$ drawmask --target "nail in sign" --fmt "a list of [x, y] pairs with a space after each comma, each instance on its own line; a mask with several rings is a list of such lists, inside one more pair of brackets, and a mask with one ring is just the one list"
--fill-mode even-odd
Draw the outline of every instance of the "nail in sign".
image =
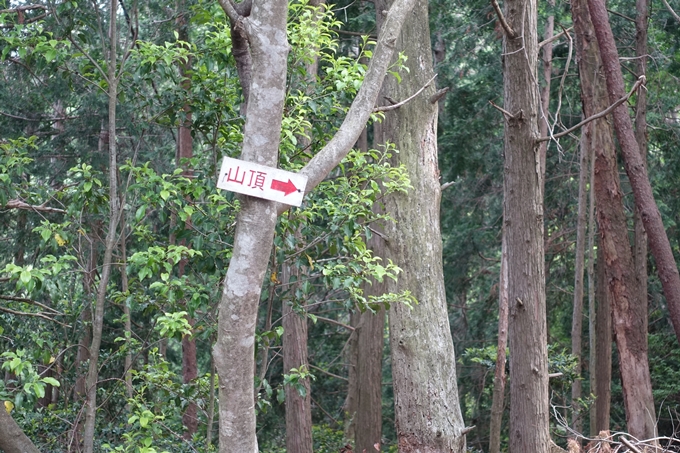
[[307, 181], [307, 176], [236, 159], [224, 157], [216, 186], [221, 189], [296, 206], [301, 206]]

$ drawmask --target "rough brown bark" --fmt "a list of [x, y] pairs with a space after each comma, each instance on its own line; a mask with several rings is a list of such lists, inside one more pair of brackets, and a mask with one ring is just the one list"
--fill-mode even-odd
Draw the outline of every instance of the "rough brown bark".
[[[313, 449], [312, 436], [311, 397], [311, 389], [309, 377], [299, 381], [304, 387], [304, 395], [301, 395], [297, 389], [291, 386], [285, 386], [286, 446], [287, 451], [298, 453], [312, 453]], [[282, 324], [284, 331], [282, 342], [284, 373], [290, 373], [293, 368], [300, 370], [309, 370], [308, 360], [307, 341], [308, 337], [307, 318], [293, 310], [291, 298], [287, 298], [283, 301], [282, 312]], [[289, 264], [283, 263], [282, 282], [290, 285], [290, 294], [295, 294], [295, 289], [297, 285], [291, 282], [290, 275], [300, 274], [297, 269], [292, 269]], [[298, 275], [296, 282], [300, 280]]]
[[[439, 209], [441, 192], [439, 178], [437, 148], [437, 104], [429, 102], [436, 89], [430, 85], [422, 94], [398, 109], [386, 113], [382, 140], [394, 143], [400, 152], [393, 157], [392, 165], [405, 165], [413, 188], [406, 194], [390, 194], [385, 201], [385, 208], [397, 221], [384, 226], [387, 238], [385, 257], [398, 264], [403, 270], [397, 282], [388, 281], [388, 289], [395, 294], [409, 289], [418, 302], [412, 309], [401, 303], [392, 304], [389, 319], [396, 426], [399, 451], [403, 453], [464, 452], [465, 448], [464, 426], [458, 401], [454, 350], [449, 326], [444, 289]], [[402, 81], [398, 84], [394, 78], [386, 79], [384, 90], [394, 99], [405, 99], [425, 85], [433, 76], [426, 0], [418, 0], [410, 20], [405, 24], [397, 43], [399, 49], [407, 55], [410, 71], [402, 74]]]
[[[655, 260], [659, 276], [667, 302], [670, 316], [677, 337], [680, 341], [680, 277], [664, 227], [661, 216], [655, 201], [645, 166], [643, 162], [626, 105], [622, 104], [613, 111], [614, 125], [620, 146], [626, 172], [632, 187], [636, 206], [640, 213], [648, 237], [649, 247]], [[609, 99], [612, 103], [626, 94], [618, 53], [609, 22], [604, 0], [589, 0], [588, 3], [602, 59]]]
[[[634, 250], [633, 254], [636, 278], [639, 282], [640, 300], [647, 305], [648, 298], [647, 293], [648, 280], [647, 275], [647, 258], [648, 254], [647, 237], [639, 209], [636, 206], [634, 217]], [[635, 19], [636, 31], [636, 72], [638, 77], [646, 75], [647, 57], [648, 50], [647, 39], [648, 17], [648, 0], [636, 0], [636, 8], [637, 14]], [[643, 165], [646, 167], [647, 155], [647, 124], [646, 120], [647, 108], [647, 91], [643, 89], [638, 91], [637, 101], [635, 111], [635, 135]], [[647, 315], [644, 320], [646, 326], [649, 317]]]
[[[591, 149], [584, 134], [580, 142], [580, 155], [579, 184], [577, 216], [577, 234], [575, 254], [575, 270], [571, 337], [572, 341], [572, 354], [576, 359], [576, 369], [579, 375], [582, 373], [582, 340], [584, 284], [586, 241], [587, 211], [588, 205], [588, 183], [591, 171], [590, 162]], [[583, 425], [578, 401], [582, 395], [582, 379], [575, 379], [572, 385], [572, 427], [577, 432], [582, 432]]]
[[606, 283], [605, 264], [602, 256], [598, 256], [597, 265], [597, 311], [596, 318], [597, 322], [596, 331], [596, 369], [590, 372], [596, 374], [596, 385], [594, 391], [596, 398], [594, 406], [596, 415], [591, 437], [596, 435], [603, 431], [609, 431], [611, 402], [612, 354], [612, 327], [611, 304], [609, 294], [609, 289]]
[[499, 297], [498, 330], [497, 352], [491, 412], [490, 427], [489, 453], [500, 453], [502, 419], [504, 411], [506, 379], [505, 366], [506, 368], [506, 352], [508, 333], [508, 283], [507, 244], [504, 236], [502, 242], [501, 269], [499, 283]]
[[510, 358], [510, 451], [545, 453], [550, 449], [546, 309], [545, 292], [543, 222], [543, 175], [541, 169], [538, 137], [537, 34], [537, 8], [535, 0], [511, 0], [505, 2], [505, 18], [517, 37], [505, 36], [503, 41], [504, 109], [512, 115], [505, 118], [504, 224], [507, 242], [508, 260], [509, 334]]
[[[602, 251], [607, 266], [605, 271], [612, 298], [614, 329], [620, 357], [622, 383], [628, 431], [639, 439], [647, 439], [655, 436], [655, 410], [651, 388], [647, 351], [646, 299], [642, 301], [627, 234], [626, 219], [622, 218], [623, 210], [615, 156], [601, 155], [601, 150], [597, 150], [595, 191], [598, 196], [598, 222], [602, 239]], [[656, 260], [676, 333], [680, 331], [680, 297], [680, 280], [658, 209], [653, 198], [650, 184], [633, 132], [632, 124], [626, 106], [621, 104], [612, 114], [627, 173], [632, 186], [636, 202], [650, 239], [650, 245]], [[588, 5], [601, 56], [610, 102], [615, 102], [617, 96], [625, 94], [622, 75], [617, 52], [604, 3], [598, 0], [589, 0]]]
[[4, 407], [0, 407], [0, 451], [4, 451], [6, 453], [41, 453], [38, 449], [28, 437], [24, 433]]

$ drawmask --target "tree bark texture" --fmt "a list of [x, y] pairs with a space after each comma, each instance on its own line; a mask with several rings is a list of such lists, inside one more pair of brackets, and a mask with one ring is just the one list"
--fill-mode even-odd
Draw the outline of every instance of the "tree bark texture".
[[[385, 208], [397, 221], [385, 226], [387, 239], [385, 257], [398, 264], [403, 270], [396, 283], [388, 281], [388, 289], [396, 294], [409, 289], [419, 302], [412, 309], [401, 303], [392, 304], [389, 315], [390, 339], [398, 446], [401, 453], [460, 453], [465, 451], [464, 427], [459, 405], [456, 379], [455, 356], [448, 319], [443, 274], [439, 209], [441, 192], [439, 178], [437, 147], [437, 104], [432, 104], [429, 99], [435, 92], [435, 86], [430, 86], [418, 97], [394, 111], [386, 112], [383, 129], [383, 140], [395, 143], [399, 153], [393, 156], [392, 165], [404, 164], [414, 189], [405, 194], [390, 194], [385, 201]], [[394, 99], [405, 99], [424, 86], [433, 74], [426, 0], [418, 0], [411, 19], [405, 24], [397, 43], [399, 49], [407, 55], [410, 71], [403, 74], [399, 85], [394, 78], [386, 79], [384, 90]]]
[[537, 9], [535, 0], [513, 0], [505, 2], [505, 16], [516, 37], [504, 36], [504, 107], [512, 116], [506, 117], [505, 130], [504, 206], [504, 228], [506, 233], [508, 258], [509, 337], [510, 355], [510, 451], [515, 453], [526, 452], [544, 453], [550, 451], [546, 308], [545, 291], [543, 205], [543, 175], [541, 169], [538, 136], [538, 110], [539, 98], [537, 78]]
[[[648, 305], [647, 288], [648, 284], [647, 271], [647, 263], [648, 251], [647, 236], [639, 209], [636, 206], [634, 220], [634, 263], [636, 276], [639, 282], [640, 300]], [[635, 19], [636, 29], [636, 71], [638, 77], [646, 75], [648, 47], [647, 42], [647, 34], [649, 14], [648, 9], [648, 0], [636, 0], [636, 7], [637, 14]], [[647, 165], [647, 123], [646, 119], [647, 109], [647, 91], [643, 89], [638, 91], [635, 112], [635, 135], [643, 165]], [[645, 325], [649, 321], [646, 316]]]
[[[626, 172], [631, 184], [637, 209], [638, 209], [648, 236], [649, 247], [654, 257], [668, 307], [670, 316], [677, 337], [680, 341], [680, 278], [660, 213], [654, 199], [646, 168], [640, 153], [627, 107], [624, 103], [613, 111], [614, 125], [620, 146]], [[609, 22], [604, 0], [588, 0], [591, 16], [601, 55], [609, 98], [612, 103], [626, 95], [618, 53]]]
[[[254, 402], [254, 346], [257, 309], [274, 236], [277, 214], [286, 211], [287, 206], [249, 197], [242, 197], [240, 210], [237, 217], [232, 256], [223, 285], [223, 291], [219, 307], [218, 337], [212, 352], [219, 378], [219, 425], [220, 453], [257, 453]], [[284, 102], [288, 45], [286, 37], [287, 2], [283, 0], [255, 0], [247, 17], [240, 16], [234, 4], [226, 0], [220, 0], [221, 6], [238, 27], [243, 27], [249, 39], [252, 68], [241, 159], [269, 166], [276, 166]], [[396, 37], [415, 0], [398, 0], [390, 10], [386, 26], [382, 27], [376, 48], [362, 85], [342, 125], [331, 141], [300, 172], [309, 176], [306, 190], [311, 191], [350, 150], [368, 120], [394, 49]]]
[[[285, 387], [286, 445], [287, 451], [298, 453], [313, 453], [312, 432], [311, 401], [311, 389], [309, 377], [300, 381], [306, 392], [302, 396], [297, 389], [289, 385]], [[308, 369], [308, 353], [307, 348], [308, 333], [307, 318], [293, 310], [293, 301], [288, 298], [283, 301], [282, 312], [282, 324], [284, 331], [282, 342], [283, 356], [283, 367], [284, 373], [290, 373], [292, 369]], [[292, 269], [288, 263], [283, 264], [282, 280], [284, 284], [289, 283], [290, 293], [294, 298], [296, 284], [291, 281], [291, 274], [299, 273], [297, 269]], [[299, 281], [298, 277], [295, 282]]]
[[507, 245], [505, 237], [502, 237], [502, 244], [501, 267], [499, 282], [498, 338], [497, 343], [497, 350], [496, 365], [494, 373], [492, 402], [490, 422], [489, 453], [500, 453], [502, 420], [504, 411], [506, 379], [505, 366], [506, 368], [506, 352], [508, 337], [508, 309], [509, 305], [508, 296], [508, 278]]
[[[648, 439], [655, 436], [655, 413], [648, 362], [646, 297], [642, 301], [629, 241], [615, 154], [613, 147], [596, 148], [595, 182], [602, 253], [605, 261], [605, 275], [612, 296], [613, 321], [620, 358], [620, 366], [628, 432], [639, 439]], [[673, 291], [680, 290], [680, 281], [660, 215], [652, 196], [651, 189], [633, 132], [632, 125], [627, 108], [623, 105], [613, 111], [613, 118], [626, 169], [634, 192], [636, 203], [650, 236], [650, 244], [660, 255], [655, 254], [672, 318]], [[588, 5], [601, 56], [610, 103], [625, 95], [618, 56], [604, 4], [593, 0], [589, 0]], [[607, 97], [602, 93], [596, 99], [596, 108], [606, 105]], [[671, 259], [664, 261], [665, 247]], [[670, 281], [677, 277], [677, 287]], [[668, 273], [670, 264], [674, 269]]]
[[[257, 312], [263, 279], [268, 265], [277, 216], [275, 203], [249, 197], [241, 197], [241, 210], [238, 214], [231, 261], [224, 281], [222, 298], [219, 307], [218, 335], [213, 354], [219, 377], [219, 433], [221, 453], [257, 453], [258, 449], [255, 433], [254, 390], [253, 384], [255, 331]], [[289, 46], [286, 37], [287, 1], [254, 1], [250, 15], [241, 23], [249, 37], [253, 67], [241, 159], [276, 168], [286, 82], [287, 55]]]
[[8, 414], [4, 407], [0, 407], [0, 451], [4, 451], [6, 453], [41, 453], [38, 449], [24, 433], [10, 414]]
[[[583, 311], [584, 281], [587, 215], [588, 199], [588, 182], [590, 174], [590, 157], [591, 149], [582, 137], [580, 145], [580, 155], [579, 186], [577, 216], [577, 236], [575, 254], [575, 270], [571, 337], [572, 343], [572, 355], [577, 359], [577, 373], [582, 374], [582, 345]], [[583, 424], [581, 419], [580, 408], [578, 401], [582, 395], [582, 382], [579, 378], [572, 383], [572, 424], [575, 431], [581, 432]]]
[[605, 265], [603, 257], [599, 254], [597, 261], [597, 287], [596, 340], [596, 368], [590, 372], [596, 375], [596, 384], [593, 392], [595, 396], [595, 419], [593, 428], [591, 432], [591, 437], [598, 435], [602, 431], [609, 431], [610, 427], [611, 393], [612, 363], [612, 316], [609, 289], [606, 283]]

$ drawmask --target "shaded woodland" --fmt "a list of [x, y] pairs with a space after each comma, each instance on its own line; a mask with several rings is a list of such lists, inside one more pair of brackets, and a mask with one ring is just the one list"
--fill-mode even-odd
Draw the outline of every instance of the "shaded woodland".
[[[0, 401], [0, 452], [292, 452], [587, 452], [610, 446], [625, 451], [680, 451], [680, 154], [680, 4], [671, 1], [531, 0], [480, 1], [422, 0], [323, 1], [319, 0], [34, 1], [0, 0]], [[220, 190], [217, 181], [224, 156], [297, 173], [309, 178], [301, 207]]]

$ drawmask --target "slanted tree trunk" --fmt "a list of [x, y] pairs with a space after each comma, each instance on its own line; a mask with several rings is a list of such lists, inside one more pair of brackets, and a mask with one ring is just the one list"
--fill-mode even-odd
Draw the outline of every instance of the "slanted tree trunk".
[[505, 366], [506, 368], [506, 353], [508, 333], [508, 277], [507, 246], [505, 236], [503, 232], [502, 244], [501, 267], [499, 282], [498, 338], [497, 345], [497, 354], [495, 371], [490, 423], [489, 453], [500, 453], [502, 420], [504, 411], [506, 379]]
[[[655, 259], [659, 276], [667, 302], [670, 316], [676, 335], [680, 341], [680, 277], [657, 205], [655, 201], [645, 166], [640, 153], [627, 107], [625, 103], [618, 106], [613, 112], [614, 125], [620, 146], [624, 164], [633, 192], [636, 206], [640, 213], [648, 239], [649, 247]], [[604, 0], [588, 0], [591, 15], [601, 54], [609, 98], [612, 103], [626, 95], [618, 53], [609, 22]]]
[[510, 451], [545, 453], [550, 449], [546, 309], [545, 292], [543, 222], [543, 175], [541, 169], [538, 139], [537, 32], [537, 13], [535, 0], [512, 0], [505, 2], [505, 16], [511, 30], [506, 32], [503, 43], [504, 109], [510, 114], [506, 117], [505, 130], [504, 214], [504, 227], [507, 241], [508, 265], [509, 332], [510, 360]]
[[10, 414], [6, 411], [4, 407], [0, 407], [0, 451], [4, 451], [6, 453], [41, 453], [38, 449], [28, 437], [24, 433]]
[[[220, 453], [256, 453], [258, 449], [255, 429], [254, 394], [254, 345], [257, 310], [263, 281], [273, 240], [277, 215], [285, 211], [287, 207], [275, 203], [249, 197], [241, 197], [241, 208], [238, 214], [231, 261], [224, 280], [222, 297], [219, 306], [218, 338], [212, 352], [219, 378], [219, 395]], [[241, 159], [269, 166], [276, 166], [281, 127], [285, 89], [288, 46], [286, 35], [287, 2], [283, 0], [253, 0], [251, 9], [245, 17], [237, 10], [237, 6], [228, 0], [220, 0], [220, 4], [234, 24], [248, 35], [252, 64], [251, 79]], [[300, 172], [308, 177], [307, 192], [317, 186], [340, 161], [353, 146], [368, 120], [393, 52], [396, 37], [415, 0], [397, 0], [389, 12], [387, 23], [381, 29], [376, 46], [362, 85], [339, 130], [323, 149]]]
[[[398, 264], [403, 270], [396, 282], [388, 281], [389, 292], [399, 293], [408, 289], [419, 302], [412, 308], [398, 302], [390, 307], [389, 320], [396, 426], [399, 451], [403, 453], [419, 452], [424, 453], [446, 452], [459, 453], [465, 451], [464, 427], [458, 400], [455, 357], [448, 319], [442, 267], [442, 244], [439, 213], [441, 191], [439, 177], [437, 147], [437, 103], [430, 100], [436, 89], [431, 85], [422, 94], [396, 110], [386, 112], [382, 141], [393, 142], [400, 153], [393, 155], [392, 164], [406, 166], [413, 189], [406, 194], [391, 194], [385, 198], [385, 208], [397, 221], [386, 225], [385, 257]], [[426, 0], [418, 0], [410, 20], [404, 26], [397, 42], [398, 48], [407, 55], [410, 72], [403, 73], [401, 84], [393, 78], [386, 79], [384, 89], [392, 99], [406, 99], [426, 84], [433, 76]]]
[[[655, 436], [655, 413], [648, 362], [646, 297], [642, 301], [627, 234], [626, 218], [620, 219], [623, 210], [615, 157], [600, 155], [598, 150], [596, 161], [596, 178], [595, 187], [599, 212], [598, 217], [604, 257], [607, 264], [606, 273], [612, 296], [613, 317], [616, 342], [620, 355], [621, 375], [628, 431], [638, 439], [647, 439]], [[676, 333], [680, 333], [680, 279], [658, 209], [653, 198], [650, 183], [633, 132], [632, 125], [626, 105], [621, 105], [613, 111], [614, 124], [624, 160], [624, 164], [634, 193], [636, 205], [640, 212], [650, 239], [650, 244], [656, 260]], [[625, 96], [623, 81], [616, 48], [604, 3], [598, 0], [587, 0], [601, 56], [610, 103]], [[605, 179], [610, 172], [616, 178]], [[606, 212], [615, 207], [617, 212]]]

